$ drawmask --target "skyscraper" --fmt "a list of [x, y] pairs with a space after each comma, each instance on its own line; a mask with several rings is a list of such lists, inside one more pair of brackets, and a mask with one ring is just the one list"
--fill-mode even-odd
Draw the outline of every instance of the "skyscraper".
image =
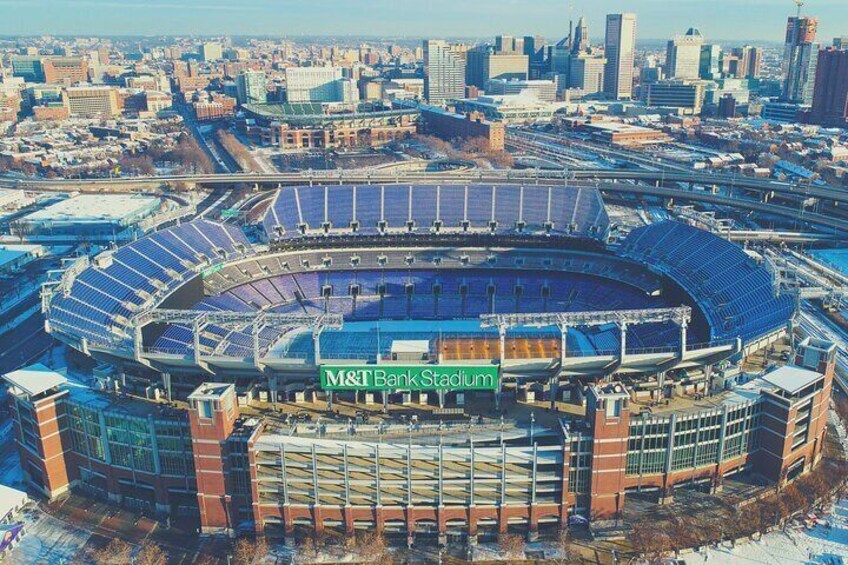
[[590, 46], [589, 33], [589, 29], [585, 17], [581, 16], [575, 29], [572, 41], [572, 45], [571, 47], [572, 53], [580, 53], [588, 50]]
[[528, 78], [529, 56], [516, 52], [496, 52], [494, 47], [487, 45], [474, 47], [466, 52], [466, 72], [465, 76], [466, 84], [475, 86], [482, 89], [487, 88], [488, 81], [492, 79], [508, 79], [524, 80]]
[[432, 104], [443, 104], [451, 100], [463, 98], [465, 89], [465, 78], [466, 56], [467, 49], [463, 46], [450, 44], [443, 40], [427, 40], [423, 41], [425, 75], [424, 80], [424, 94], [427, 101]]
[[721, 78], [722, 49], [719, 45], [712, 44], [702, 46], [700, 52], [700, 67], [699, 74], [700, 78], [707, 80], [713, 80]]
[[691, 79], [699, 78], [701, 55], [704, 39], [700, 32], [697, 28], [691, 28], [683, 35], [679, 35], [668, 42], [666, 60], [665, 73], [668, 78]]
[[528, 56], [529, 60], [529, 74], [531, 79], [539, 79], [546, 72], [545, 59], [546, 42], [544, 38], [540, 36], [525, 36], [523, 42], [524, 54]]
[[590, 44], [588, 25], [584, 17], [581, 17], [574, 31], [569, 61], [568, 88], [580, 89], [584, 95], [589, 95], [603, 92], [605, 67], [607, 60], [600, 54], [593, 51]]
[[762, 48], [746, 46], [742, 49], [747, 51], [747, 66], [746, 73], [744, 78], [753, 79], [759, 78], [760, 76], [762, 61]]
[[221, 43], [211, 42], [206, 42], [201, 45], [201, 56], [204, 61], [215, 61], [223, 59], [223, 49]]
[[632, 13], [624, 14], [608, 14], [606, 24], [606, 36], [605, 41], [607, 61], [604, 78], [604, 91], [607, 97], [614, 99], [632, 99], [637, 20], [636, 15]]
[[569, 29], [568, 34], [554, 45], [549, 48], [548, 63], [548, 71], [556, 75], [560, 88], [563, 89], [567, 87], [569, 78], [571, 53], [573, 34], [572, 22], [569, 22]]
[[845, 127], [848, 116], [848, 50], [830, 49], [819, 51], [810, 121], [819, 125]]
[[816, 73], [816, 66], [820, 44], [815, 42], [818, 20], [810, 17], [789, 17], [787, 25], [783, 66], [786, 74], [783, 89], [783, 99], [789, 102], [803, 104], [812, 104], [813, 90]]

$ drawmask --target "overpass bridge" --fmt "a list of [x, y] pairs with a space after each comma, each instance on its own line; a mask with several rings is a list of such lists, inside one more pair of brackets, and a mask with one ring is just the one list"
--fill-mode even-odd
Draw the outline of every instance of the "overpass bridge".
[[766, 195], [765, 202], [778, 194], [802, 199], [813, 198], [838, 204], [848, 204], [848, 189], [832, 186], [801, 185], [767, 179], [693, 171], [583, 169], [563, 171], [544, 171], [520, 170], [502, 171], [466, 170], [439, 172], [387, 171], [376, 169], [363, 169], [348, 171], [312, 171], [300, 173], [240, 173], [97, 179], [26, 179], [0, 178], [0, 187], [36, 190], [73, 191], [152, 190], [184, 183], [189, 186], [228, 187], [237, 184], [249, 184], [262, 186], [275, 185], [344, 183], [463, 182], [485, 183], [514, 181], [528, 183], [564, 182], [569, 180], [636, 181], [662, 186], [674, 183], [709, 189], [727, 188], [731, 191], [738, 189], [760, 192]]
[[753, 242], [757, 241], [766, 242], [772, 242], [805, 243], [828, 242], [836, 241], [838, 239], [828, 234], [804, 232], [796, 232], [769, 230], [762, 230], [758, 231], [750, 230], [733, 230], [718, 234], [732, 241], [744, 241]]
[[[823, 209], [830, 209], [848, 201], [848, 190], [835, 187], [799, 186], [767, 180], [689, 172], [591, 170], [569, 171], [485, 171], [481, 170], [438, 172], [383, 171], [366, 169], [350, 171], [313, 171], [302, 173], [191, 175], [111, 179], [72, 179], [42, 180], [0, 178], [0, 186], [31, 190], [102, 192], [159, 190], [172, 188], [180, 184], [218, 188], [248, 183], [258, 190], [268, 190], [287, 185], [367, 184], [417, 183], [422, 184], [571, 184], [595, 186], [605, 193], [643, 195], [728, 206], [792, 219], [818, 228], [834, 236], [844, 235], [848, 230], [848, 225], [842, 218], [809, 211], [802, 206], [787, 206], [746, 198], [734, 188], [743, 188], [770, 193], [815, 198], [828, 203]], [[727, 194], [714, 190], [702, 190], [703, 186], [731, 187]], [[630, 183], [621, 181], [643, 181]]]

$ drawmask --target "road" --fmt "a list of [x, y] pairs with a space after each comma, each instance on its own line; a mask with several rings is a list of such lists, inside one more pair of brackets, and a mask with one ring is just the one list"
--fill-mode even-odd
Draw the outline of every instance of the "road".
[[[848, 203], [848, 191], [832, 188], [797, 187], [779, 183], [772, 184], [756, 179], [739, 179], [716, 175], [666, 173], [662, 182], [659, 171], [591, 171], [547, 172], [538, 177], [528, 171], [469, 171], [442, 173], [388, 173], [377, 171], [361, 170], [350, 172], [328, 172], [257, 174], [197, 175], [131, 179], [103, 179], [79, 181], [28, 181], [23, 184], [5, 178], [6, 183], [33, 189], [95, 190], [100, 191], [121, 186], [138, 188], [139, 184], [153, 183], [158, 187], [170, 182], [190, 182], [212, 187], [230, 187], [235, 183], [255, 184], [271, 190], [281, 185], [332, 184], [391, 184], [398, 183], [441, 184], [543, 184], [578, 183], [571, 179], [582, 180], [584, 185], [596, 186], [605, 193], [647, 195], [690, 202], [703, 202], [789, 218], [796, 221], [795, 230], [802, 230], [807, 226], [815, 226], [826, 233], [838, 236], [848, 233], [848, 223], [843, 218], [823, 213], [809, 212], [803, 207], [767, 203], [747, 197], [737, 189], [745, 187], [806, 197], [818, 196], [823, 199]], [[728, 187], [729, 194], [697, 188], [702, 186]], [[830, 212], [838, 208], [827, 206], [823, 210]], [[644, 184], [620, 182], [641, 180]]]
[[54, 342], [53, 338], [44, 331], [44, 318], [39, 311], [24, 321], [15, 329], [0, 336], [0, 373], [5, 373], [19, 368], [35, 361], [49, 349]]
[[456, 182], [521, 182], [525, 183], [562, 182], [566, 179], [602, 181], [620, 181], [624, 180], [666, 184], [681, 183], [709, 187], [726, 187], [732, 190], [741, 189], [767, 193], [773, 193], [800, 199], [813, 198], [848, 204], [848, 190], [840, 187], [801, 185], [765, 179], [691, 171], [673, 171], [663, 168], [659, 170], [584, 169], [546, 172], [489, 170], [441, 172], [399, 172], [386, 173], [379, 170], [325, 171], [311, 171], [300, 173], [241, 173], [163, 176], [105, 179], [25, 179], [0, 177], [0, 185], [8, 187], [53, 190], [95, 190], [118, 187], [137, 188], [147, 185], [158, 188], [165, 184], [180, 182], [200, 184], [207, 186], [230, 186], [237, 183], [252, 183], [265, 185], [314, 183], [321, 184], [345, 182], [365, 184], [373, 183], [418, 182], [425, 183]]

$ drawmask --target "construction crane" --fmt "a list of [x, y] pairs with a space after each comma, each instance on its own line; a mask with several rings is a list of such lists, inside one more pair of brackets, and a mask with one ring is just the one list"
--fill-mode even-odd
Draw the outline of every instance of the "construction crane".
[[797, 7], [797, 17], [800, 18], [801, 14], [802, 7], [804, 6], [805, 2], [805, 0], [793, 0]]

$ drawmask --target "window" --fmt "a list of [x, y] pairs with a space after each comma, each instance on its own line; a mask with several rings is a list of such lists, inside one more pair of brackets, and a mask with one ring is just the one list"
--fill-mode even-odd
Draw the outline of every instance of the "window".
[[207, 400], [203, 400], [198, 402], [198, 410], [200, 418], [212, 418], [213, 411], [212, 406], [212, 402]]

